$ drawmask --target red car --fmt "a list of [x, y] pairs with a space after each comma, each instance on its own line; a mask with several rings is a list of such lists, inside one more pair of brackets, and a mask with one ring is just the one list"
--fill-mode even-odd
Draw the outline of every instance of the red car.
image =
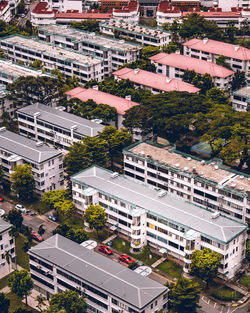
[[130, 264], [134, 262], [135, 261], [128, 256], [126, 255], [120, 255], [119, 260], [125, 263]]
[[36, 232], [32, 232], [32, 238], [37, 241], [42, 242], [44, 240], [42, 236], [41, 236], [37, 233]]
[[0, 197], [0, 202], [3, 202], [4, 200], [4, 198], [2, 197]]
[[110, 255], [112, 254], [112, 250], [106, 246], [100, 245], [102, 246], [99, 246], [98, 250], [103, 253]]

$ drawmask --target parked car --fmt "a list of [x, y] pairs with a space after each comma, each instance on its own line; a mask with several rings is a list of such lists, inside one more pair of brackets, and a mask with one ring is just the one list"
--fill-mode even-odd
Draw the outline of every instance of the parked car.
[[15, 207], [15, 209], [21, 211], [22, 213], [26, 213], [26, 209], [23, 205], [19, 204], [18, 203]]
[[112, 254], [112, 250], [106, 246], [100, 245], [102, 246], [99, 246], [98, 250], [103, 253], [108, 254], [106, 255], [111, 255]]
[[4, 198], [2, 197], [0, 197], [0, 202], [3, 202], [4, 200]]
[[42, 242], [44, 240], [43, 237], [36, 232], [32, 232], [32, 238], [37, 241]]
[[49, 214], [48, 218], [53, 221], [56, 222], [58, 219], [56, 216], [50, 215]]
[[113, 245], [112, 241], [108, 241], [107, 244], [109, 247]]
[[119, 260], [127, 264], [130, 264], [134, 262], [134, 260], [128, 256], [126, 255], [120, 255], [119, 258]]

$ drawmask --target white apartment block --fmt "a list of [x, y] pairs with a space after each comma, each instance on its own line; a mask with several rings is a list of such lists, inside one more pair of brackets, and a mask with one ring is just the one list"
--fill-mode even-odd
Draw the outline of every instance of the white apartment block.
[[91, 54], [101, 59], [104, 65], [104, 73], [106, 76], [110, 75], [112, 71], [117, 69], [124, 64], [129, 63], [136, 61], [139, 56], [141, 48], [140, 46], [133, 43], [127, 43], [123, 40], [119, 40], [102, 36], [68, 27], [67, 26], [51, 25], [47, 25], [39, 28], [38, 32], [38, 36], [40, 40], [50, 43], [54, 45], [64, 47], [83, 53], [87, 54]]
[[181, 199], [168, 194], [165, 190], [152, 188], [146, 185], [96, 166], [93, 166], [76, 174], [71, 177], [73, 198], [79, 213], [83, 212], [90, 204], [100, 205], [105, 209], [108, 219], [108, 224], [112, 226], [128, 237], [131, 242], [131, 247], [134, 251], [138, 251], [146, 244], [153, 247], [161, 252], [170, 254], [184, 262], [184, 271], [188, 272], [191, 261], [190, 256], [193, 251], [208, 248], [221, 254], [223, 258], [220, 265], [219, 272], [223, 277], [232, 278], [240, 267], [245, 255], [245, 247], [247, 236], [247, 225], [224, 216], [217, 212], [199, 207]]
[[168, 288], [146, 277], [140, 275], [120, 264], [106, 257], [84, 247], [58, 234], [57, 234], [29, 250], [30, 262], [30, 271], [34, 284], [34, 288], [49, 299], [51, 295], [64, 292], [66, 290], [73, 290], [86, 297], [87, 307], [88, 312], [101, 313], [152, 313], [168, 307]]
[[250, 176], [241, 172], [231, 171], [220, 164], [213, 160], [207, 161], [201, 160], [192, 156], [173, 151], [171, 147], [162, 147], [146, 140], [145, 142], [139, 142], [125, 149], [124, 150], [124, 172], [126, 176], [166, 191], [171, 194], [182, 198], [203, 207], [217, 211], [239, 221], [246, 222], [250, 222]]
[[203, 60], [209, 60], [215, 64], [217, 59], [220, 55], [226, 56], [226, 61], [231, 67], [233, 71], [238, 71], [236, 70], [242, 71], [248, 73], [250, 70], [250, 49], [240, 46], [222, 42], [209, 39], [206, 38], [202, 39], [195, 38], [183, 43], [183, 54], [191, 57]]
[[[49, 7], [49, 9], [53, 11], [54, 10], [58, 12], [66, 12], [68, 11], [77, 12], [81, 13], [83, 8], [83, 4], [82, 0], [46, 0], [47, 3]], [[41, 1], [44, 2], [46, 1]]]
[[212, 77], [214, 83], [217, 87], [228, 90], [232, 87], [230, 83], [233, 77], [234, 73], [233, 71], [223, 67], [211, 62], [194, 58], [176, 53], [166, 54], [168, 53], [160, 53], [149, 58], [152, 64], [156, 65], [156, 73], [161, 74], [170, 78], [182, 79], [185, 70], [193, 71], [201, 75], [208, 74]]
[[[11, 230], [12, 225], [0, 218], [0, 255], [1, 253], [0, 262], [0, 274], [4, 276], [4, 274], [8, 274], [10, 269], [12, 268], [12, 261], [13, 263], [16, 255], [15, 250], [15, 240], [9, 235], [9, 231]], [[4, 255], [6, 251], [10, 251], [11, 257], [10, 263], [9, 265], [4, 257]]]
[[5, 61], [7, 60], [0, 60], [0, 85], [2, 85], [0, 88], [0, 96], [1, 100], [0, 111], [0, 117], [4, 111], [9, 113], [11, 117], [14, 117], [14, 113], [17, 108], [14, 106], [12, 101], [7, 97], [8, 91], [5, 89], [6, 85], [10, 84], [14, 82], [20, 77], [24, 77], [31, 76], [35, 77], [42, 76], [46, 76], [50, 75], [42, 72], [43, 71], [33, 69], [19, 64], [14, 64], [11, 60]]
[[49, 147], [41, 142], [37, 142], [12, 132], [6, 130], [4, 126], [0, 130], [0, 163], [4, 172], [4, 179], [8, 180], [10, 179], [10, 175], [14, 170], [15, 166], [20, 165], [29, 164], [32, 168], [32, 172], [35, 182], [35, 191], [38, 195], [42, 195], [45, 192], [52, 190], [60, 189], [64, 188], [63, 163], [62, 154], [59, 150]]
[[76, 76], [80, 82], [84, 83], [92, 79], [100, 81], [104, 78], [103, 69], [103, 64], [102, 60], [79, 52], [78, 53], [69, 49], [63, 49], [41, 41], [27, 37], [25, 37], [18, 35], [14, 35], [0, 40], [0, 47], [8, 58], [9, 59], [15, 62], [22, 61], [25, 65], [29, 65], [36, 60], [41, 60], [43, 65], [43, 69], [49, 72], [56, 68], [61, 71], [64, 75], [69, 77]]
[[144, 45], [159, 46], [163, 46], [168, 44], [171, 40], [171, 33], [164, 30], [138, 24], [114, 20], [108, 20], [110, 21], [100, 23], [100, 31], [106, 34], [113, 36], [115, 31], [119, 31], [120, 37], [128, 37], [133, 40]]
[[120, 21], [124, 21], [136, 23], [139, 23], [140, 12], [139, 9], [139, 3], [136, 1], [129, 1], [128, 4], [129, 5], [122, 8], [123, 9], [118, 9], [114, 8], [113, 11], [112, 16], [113, 14], [113, 19]]
[[54, 108], [40, 104], [27, 106], [17, 111], [17, 115], [20, 134], [33, 138], [36, 140], [42, 141], [52, 146], [56, 146], [57, 147], [65, 152], [73, 143], [81, 141], [85, 136], [89, 136], [93, 137], [98, 135], [98, 132], [100, 132], [104, 129], [103, 125], [97, 123], [63, 111], [64, 107], [58, 107]]
[[242, 88], [238, 90], [233, 92], [232, 99], [232, 105], [235, 110], [239, 111], [243, 111], [248, 112], [250, 109], [250, 87], [249, 85], [247, 86]]
[[224, 11], [230, 11], [232, 7], [238, 7], [249, 8], [250, 6], [250, 1], [248, 0], [216, 0], [217, 4], [217, 6], [223, 10]]

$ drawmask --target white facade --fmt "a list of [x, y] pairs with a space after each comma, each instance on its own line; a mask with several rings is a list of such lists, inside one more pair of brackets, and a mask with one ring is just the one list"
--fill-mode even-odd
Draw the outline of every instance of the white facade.
[[[13, 262], [16, 255], [15, 250], [15, 240], [9, 234], [10, 228], [11, 230], [12, 225], [6, 222], [1, 218], [0, 219], [0, 255], [1, 253], [0, 262], [0, 274], [2, 275], [6, 274], [7, 276], [12, 266], [12, 262]], [[9, 265], [4, 257], [4, 254], [8, 251], [9, 251], [11, 256], [10, 264]]]
[[32, 172], [35, 182], [35, 192], [40, 195], [47, 191], [59, 189], [64, 189], [63, 161], [61, 152], [42, 144], [42, 142], [37, 142], [6, 130], [3, 126], [0, 130], [0, 151], [1, 163], [4, 173], [4, 178], [9, 181], [11, 173], [14, 171], [15, 166], [20, 165], [29, 164], [32, 168]]
[[64, 75], [70, 77], [75, 76], [83, 83], [93, 79], [100, 81], [104, 78], [103, 69], [103, 64], [102, 60], [73, 51], [50, 45], [38, 40], [14, 35], [0, 40], [0, 46], [1, 48], [9, 59], [15, 62], [22, 61], [26, 65], [30, 65], [35, 60], [41, 60], [45, 70], [49, 72], [56, 68], [60, 70]]
[[[184, 271], [188, 272], [191, 261], [190, 254], [195, 250], [200, 250], [208, 248], [219, 253], [223, 256], [220, 267], [219, 273], [231, 279], [240, 267], [245, 254], [245, 244], [247, 237], [246, 229], [248, 225], [240, 223], [216, 213], [201, 208], [177, 198], [170, 196], [163, 190], [151, 188], [118, 175], [118, 173], [112, 173], [98, 167], [92, 167], [71, 177], [73, 198], [75, 204], [79, 212], [83, 212], [90, 204], [101, 205], [105, 210], [108, 217], [108, 223], [114, 227], [118, 227], [119, 233], [125, 234], [131, 241], [131, 248], [137, 251], [147, 244], [159, 250], [163, 249], [170, 254], [184, 262]], [[224, 236], [230, 226], [232, 231], [229, 236]], [[233, 233], [237, 228], [237, 232]]]
[[136, 1], [129, 1], [128, 6], [121, 9], [113, 9], [113, 19], [120, 21], [125, 21], [130, 23], [130, 22], [134, 23], [138, 23], [139, 21], [140, 12], [139, 11], [139, 3]]
[[112, 71], [117, 69], [126, 63], [130, 63], [136, 61], [139, 56], [141, 48], [140, 46], [132, 43], [127, 43], [122, 40], [118, 40], [109, 38], [91, 33], [78, 30], [69, 27], [54, 25], [50, 25], [39, 28], [38, 35], [39, 39], [45, 42], [48, 42], [54, 45], [60, 45], [63, 47], [69, 48], [78, 52], [94, 55], [102, 59], [103, 61], [104, 67], [103, 71], [106, 76], [110, 75]]
[[217, 6], [223, 10], [221, 11], [230, 11], [232, 7], [238, 7], [249, 8], [250, 6], [250, 1], [248, 0], [217, 0]]
[[250, 50], [246, 48], [237, 45], [233, 45], [225, 43], [204, 38], [205, 39], [193, 39], [183, 44], [183, 54], [192, 57], [204, 60], [209, 60], [215, 64], [217, 59], [220, 55], [224, 55], [226, 58], [226, 62], [231, 66], [232, 70], [236, 72], [237, 70], [242, 71], [248, 73], [250, 70]]
[[[43, 247], [36, 246], [31, 248], [29, 252], [30, 258], [30, 268], [31, 276], [34, 282], [34, 288], [48, 298], [52, 295], [68, 290], [75, 290], [81, 295], [85, 295], [88, 308], [88, 312], [103, 313], [151, 313], [167, 307], [168, 301], [168, 289], [164, 286], [148, 278], [139, 275], [121, 265], [106, 257], [88, 249], [66, 238], [57, 234], [43, 242]], [[43, 251], [50, 255], [45, 256]]]
[[250, 222], [250, 200], [249, 196], [250, 184], [250, 176], [239, 172], [232, 172], [212, 161], [207, 162], [174, 152], [170, 149], [163, 149], [156, 146], [151, 142], [141, 142], [130, 148], [124, 150], [124, 171], [125, 175], [155, 187], [165, 190], [174, 195], [201, 206], [205, 208], [209, 208], [217, 211], [239, 221], [246, 222]]
[[232, 100], [232, 104], [234, 109], [238, 111], [241, 111], [248, 112], [250, 108], [250, 86], [246, 86], [234, 92], [233, 91]]
[[145, 45], [158, 46], [163, 46], [169, 44], [171, 40], [171, 33], [167, 32], [162, 29], [158, 29], [136, 24], [113, 20], [108, 21], [100, 23], [100, 31], [106, 34], [110, 35], [114, 35], [115, 30], [120, 32], [120, 37], [128, 37], [140, 43]]
[[51, 10], [56, 10], [59, 12], [75, 11], [81, 13], [83, 8], [83, 4], [82, 0], [46, 0]]
[[61, 107], [52, 108], [41, 104], [24, 107], [17, 112], [19, 131], [22, 135], [33, 138], [36, 140], [42, 141], [52, 146], [56, 146], [65, 152], [73, 143], [81, 141], [86, 136], [97, 136], [99, 131], [103, 130], [104, 126], [97, 123], [74, 115], [63, 111]]

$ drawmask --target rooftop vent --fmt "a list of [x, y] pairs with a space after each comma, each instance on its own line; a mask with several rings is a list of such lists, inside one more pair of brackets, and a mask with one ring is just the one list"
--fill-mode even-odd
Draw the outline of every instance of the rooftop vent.
[[131, 95], [127, 95], [126, 97], [125, 95], [125, 99], [131, 101]]
[[103, 121], [100, 119], [93, 119], [90, 121], [97, 123], [97, 124], [101, 124]]
[[135, 70], [134, 68], [134, 74], [138, 74], [139, 70], [137, 67]]
[[158, 192], [158, 197], [160, 197], [160, 198], [165, 196], [167, 193], [165, 190], [162, 190]]
[[203, 165], [205, 165], [205, 160], [202, 160], [201, 163]]
[[166, 80], [166, 82], [167, 84], [171, 82], [171, 79], [167, 77]]
[[74, 125], [69, 128], [72, 130], [76, 130], [78, 128], [76, 127], [78, 126]]
[[189, 168], [188, 167], [184, 167], [184, 171], [188, 171]]
[[95, 85], [91, 88], [98, 91], [98, 85]]
[[34, 117], [37, 117], [41, 115], [41, 113], [39, 112], [35, 112], [34, 115]]
[[239, 48], [239, 45], [235, 45], [235, 51], [237, 52]]
[[181, 164], [177, 163], [175, 165], [177, 168], [181, 166], [179, 165]]
[[220, 216], [220, 212], [215, 212], [211, 214], [211, 218], [214, 219], [218, 218]]
[[142, 150], [140, 154], [143, 156], [145, 156], [145, 152], [143, 151]]
[[203, 174], [204, 176], [204, 172], [200, 172], [201, 177]]
[[62, 106], [58, 106], [54, 108], [57, 110], [60, 111], [65, 111], [66, 108]]
[[36, 146], [39, 147], [43, 145], [43, 142], [42, 141], [38, 141], [37, 143], [36, 141]]
[[119, 173], [117, 172], [113, 172], [111, 175], [112, 180], [113, 179], [119, 176]]
[[240, 175], [240, 179], [243, 179], [245, 177], [242, 175]]
[[244, 187], [242, 186], [239, 188], [242, 192], [244, 189]]
[[232, 187], [236, 187], [236, 184], [234, 183], [231, 184]]
[[204, 46], [208, 41], [208, 38], [204, 38], [203, 41]]
[[6, 127], [0, 127], [0, 132], [2, 132], [6, 131]]
[[218, 165], [215, 165], [214, 168], [216, 170], [220, 169], [219, 168]]
[[187, 160], [190, 161], [191, 161], [191, 157], [187, 157]]

